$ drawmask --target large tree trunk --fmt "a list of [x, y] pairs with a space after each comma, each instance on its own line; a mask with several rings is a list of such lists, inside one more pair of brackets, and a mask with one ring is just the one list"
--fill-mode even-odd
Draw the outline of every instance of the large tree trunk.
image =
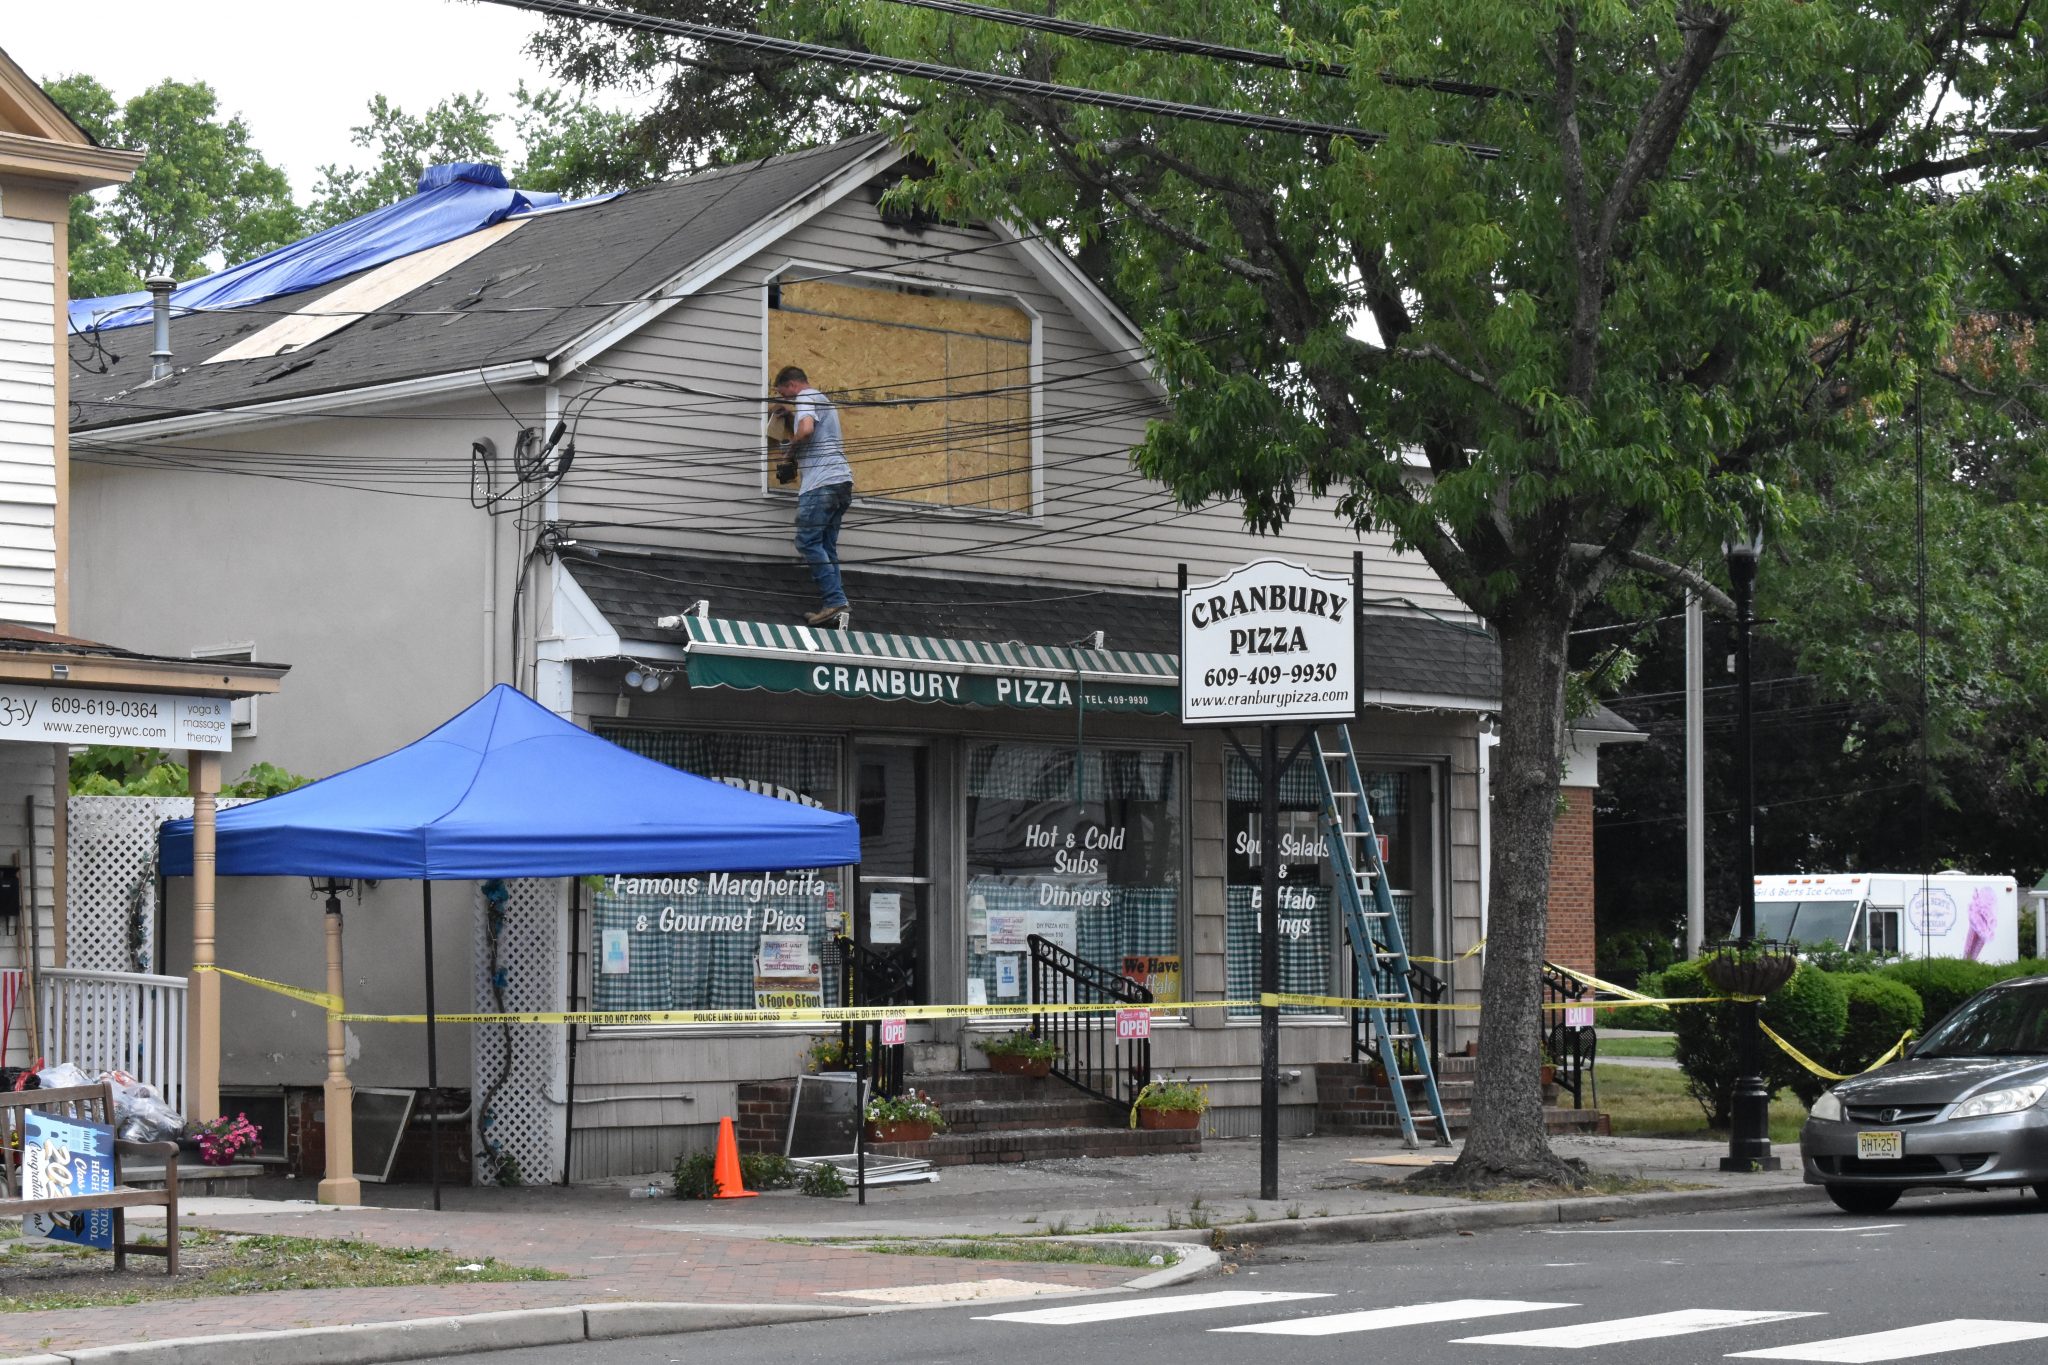
[[1541, 965], [1545, 953], [1552, 844], [1563, 752], [1569, 605], [1561, 589], [1548, 601], [1521, 600], [1511, 618], [1496, 622], [1502, 655], [1501, 738], [1493, 759], [1492, 862], [1476, 1089], [1466, 1144], [1450, 1178], [1461, 1183], [1537, 1179], [1577, 1184], [1577, 1174], [1550, 1149], [1543, 1118], [1539, 1063]]

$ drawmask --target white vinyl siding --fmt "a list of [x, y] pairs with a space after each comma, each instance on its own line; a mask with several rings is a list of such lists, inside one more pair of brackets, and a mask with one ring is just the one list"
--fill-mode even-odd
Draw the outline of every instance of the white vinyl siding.
[[0, 619], [48, 629], [56, 625], [56, 567], [55, 374], [54, 319], [57, 306], [53, 227], [43, 222], [0, 217]]
[[[579, 378], [586, 387], [611, 378], [653, 379], [688, 386], [689, 395], [614, 389], [593, 402], [579, 423], [577, 462], [562, 495], [562, 517], [639, 525], [583, 527], [588, 538], [670, 549], [778, 556], [789, 554], [793, 499], [764, 485], [762, 396], [777, 358], [765, 356], [765, 280], [794, 263], [819, 271], [886, 268], [888, 280], [923, 279], [938, 288], [1013, 298], [1039, 317], [1042, 372], [1040, 514], [1015, 517], [857, 502], [846, 519], [840, 550], [848, 566], [941, 573], [963, 572], [1148, 588], [1172, 587], [1181, 561], [1198, 581], [1260, 556], [1277, 556], [1348, 574], [1352, 549], [1366, 551], [1367, 597], [1404, 598], [1454, 612], [1461, 608], [1419, 558], [1393, 555], [1384, 536], [1359, 537], [1335, 515], [1333, 500], [1303, 498], [1285, 534], [1265, 538], [1246, 531], [1234, 505], [1187, 512], [1131, 467], [1127, 451], [1141, 439], [1156, 402], [1136, 371], [1108, 349], [1014, 247], [999, 247], [987, 232], [931, 226], [914, 233], [881, 222], [867, 197], [857, 193], [805, 223], [739, 268], [604, 353]], [[830, 392], [832, 375], [812, 373], [812, 382]]]

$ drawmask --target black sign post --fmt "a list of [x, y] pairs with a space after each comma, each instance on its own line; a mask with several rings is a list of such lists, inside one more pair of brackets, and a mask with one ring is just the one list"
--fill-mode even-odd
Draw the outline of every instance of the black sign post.
[[[1179, 569], [1181, 624], [1181, 711], [1183, 724], [1258, 724], [1260, 752], [1252, 754], [1233, 729], [1224, 729], [1232, 749], [1261, 776], [1258, 912], [1261, 1044], [1261, 1199], [1279, 1198], [1279, 1097], [1280, 1075], [1279, 991], [1280, 801], [1282, 778], [1314, 738], [1319, 720], [1350, 721], [1357, 713], [1360, 560], [1355, 555], [1351, 581], [1278, 561], [1259, 561], [1191, 592], [1185, 563]], [[1301, 734], [1283, 759], [1280, 729], [1284, 723], [1301, 723]]]
[[1279, 863], [1278, 818], [1281, 769], [1278, 760], [1278, 725], [1269, 723], [1262, 726], [1261, 779], [1261, 903], [1258, 923], [1260, 935], [1261, 1045], [1261, 1198], [1270, 1201], [1279, 1198], [1279, 1008], [1271, 999], [1280, 986], [1278, 933]]

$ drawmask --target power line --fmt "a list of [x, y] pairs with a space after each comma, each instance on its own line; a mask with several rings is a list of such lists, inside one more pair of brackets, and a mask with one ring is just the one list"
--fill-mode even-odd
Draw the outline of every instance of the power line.
[[[1349, 139], [1370, 147], [1387, 141], [1384, 133], [1353, 126], [1290, 118], [1112, 92], [879, 55], [685, 21], [634, 14], [570, 0], [486, 0], [490, 3], [561, 18], [589, 22], [855, 69], [952, 85], [986, 94], [1021, 96], [1231, 127], [1324, 139]], [[1503, 157], [1500, 149], [1476, 144], [1452, 142], [1443, 144], [1487, 161]]]
[[[1344, 63], [1298, 59], [1260, 50], [1077, 21], [958, 0], [884, 0], [892, 4], [947, 13], [1003, 25], [1056, 34], [1128, 49], [1192, 56], [1321, 77], [1348, 79], [1353, 68]], [[1440, 78], [1403, 76], [1383, 70], [1376, 77], [1386, 85], [1487, 99], [1506, 97], [1532, 103], [1538, 98], [1494, 85]]]

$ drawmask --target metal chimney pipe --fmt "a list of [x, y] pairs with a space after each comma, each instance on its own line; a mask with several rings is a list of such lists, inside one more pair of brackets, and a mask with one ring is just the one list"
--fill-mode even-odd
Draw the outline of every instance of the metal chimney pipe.
[[154, 325], [151, 374], [152, 381], [165, 378], [172, 373], [170, 335], [170, 295], [178, 286], [176, 280], [166, 276], [152, 276], [144, 282], [152, 298], [152, 309]]

